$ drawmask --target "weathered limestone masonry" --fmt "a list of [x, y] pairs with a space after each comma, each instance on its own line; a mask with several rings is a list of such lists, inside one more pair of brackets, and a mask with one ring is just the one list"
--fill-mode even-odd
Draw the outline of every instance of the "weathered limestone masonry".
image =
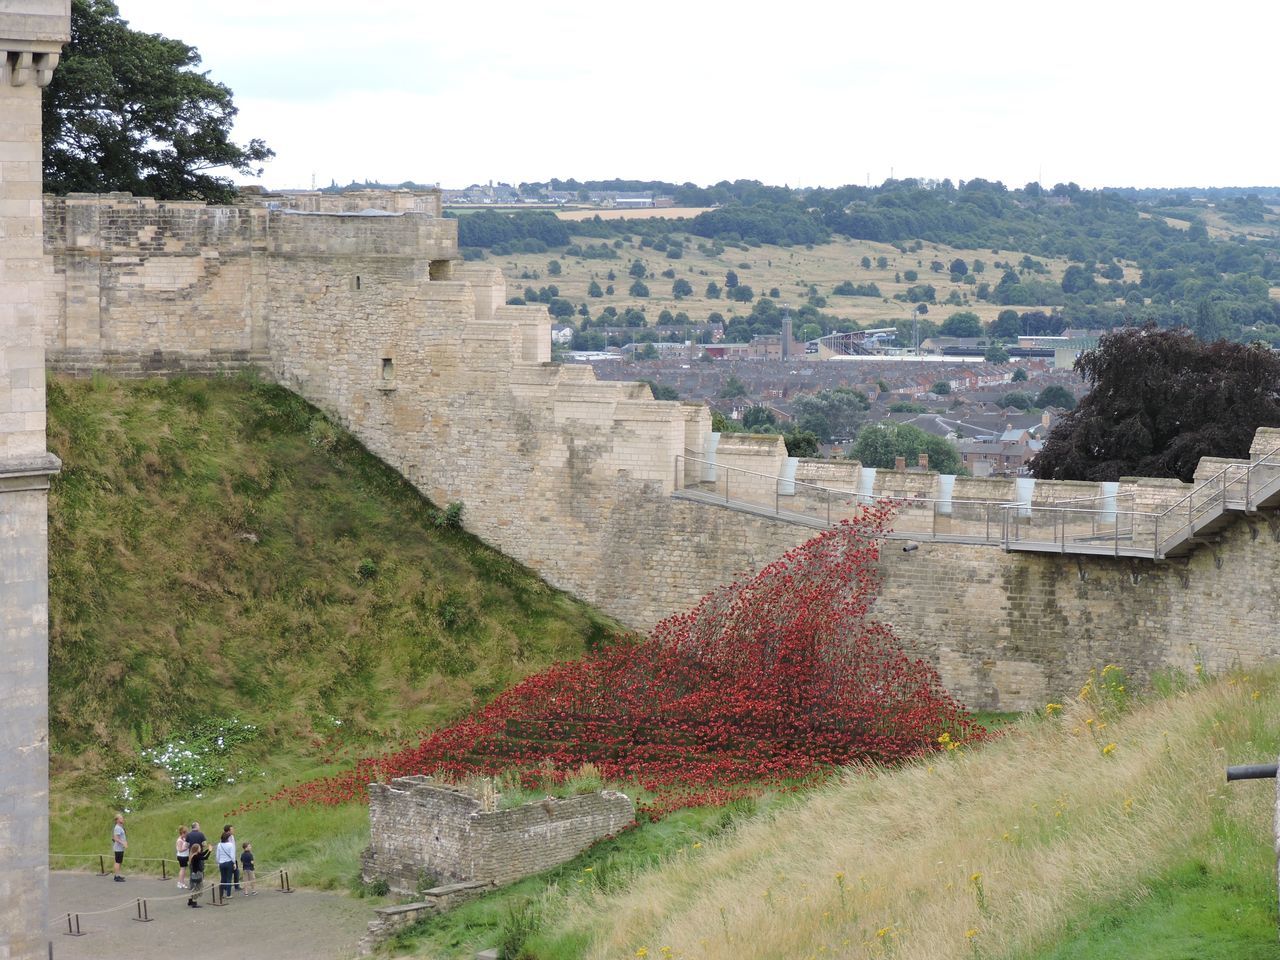
[[480, 798], [462, 788], [434, 782], [430, 777], [412, 776], [369, 786], [371, 844], [362, 857], [362, 878], [367, 882], [385, 878], [396, 895], [414, 895], [423, 883], [477, 881], [502, 885], [564, 863], [604, 836], [614, 835], [634, 822], [634, 806], [627, 796], [611, 791], [541, 801], [506, 810], [486, 809]]
[[[906, 499], [897, 529], [908, 534], [924, 521], [938, 534], [959, 517], [939, 518], [927, 505], [936, 499], [1047, 503], [1100, 494], [1097, 484], [975, 479], [913, 471], [865, 470], [851, 462], [789, 462], [779, 438], [714, 437], [703, 406], [655, 401], [644, 384], [596, 381], [589, 367], [550, 363], [549, 319], [543, 307], [508, 305], [501, 271], [457, 259], [456, 222], [440, 219], [431, 194], [386, 200], [384, 214], [325, 212], [322, 201], [259, 199], [313, 210], [171, 204], [120, 196], [49, 199], [46, 249], [51, 259], [46, 338], [54, 365], [79, 369], [218, 369], [253, 362], [346, 424], [365, 444], [438, 503], [462, 501], [467, 528], [563, 587], [636, 627], [646, 627], [741, 573], [754, 571], [812, 535], [812, 529], [670, 496], [706, 480], [704, 465], [676, 458], [711, 459], [732, 477], [735, 498], [772, 503], [776, 478], [793, 468], [796, 485], [785, 508], [820, 516], [827, 510], [808, 483], [856, 494]], [[1143, 678], [1156, 667], [1260, 662], [1279, 655], [1280, 592], [1267, 589], [1280, 571], [1275, 510], [1237, 518], [1216, 543], [1169, 562], [1003, 552], [999, 547], [924, 542], [912, 554], [887, 546], [879, 611], [914, 649], [937, 664], [950, 687], [974, 707], [1022, 708], [1078, 688], [1090, 666], [1114, 660]], [[1122, 482], [1113, 492], [1141, 510], [1159, 512], [1187, 493], [1188, 484], [1146, 480]], [[1260, 431], [1254, 457], [1280, 445], [1280, 433]], [[1202, 477], [1221, 466], [1206, 460]]]
[[44, 958], [48, 950], [48, 811], [47, 652], [48, 630], [47, 498], [48, 477], [59, 469], [58, 460], [46, 451], [44, 355], [39, 312], [42, 299], [41, 206], [41, 88], [49, 83], [69, 32], [69, 0], [8, 0], [0, 5], [0, 644], [0, 866], [0, 959], [9, 960]]

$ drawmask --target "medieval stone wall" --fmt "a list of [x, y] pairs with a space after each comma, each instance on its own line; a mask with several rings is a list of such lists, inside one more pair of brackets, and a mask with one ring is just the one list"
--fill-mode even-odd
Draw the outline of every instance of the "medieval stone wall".
[[634, 822], [634, 806], [629, 798], [612, 790], [560, 799], [551, 798], [506, 810], [486, 810], [480, 799], [463, 788], [437, 783], [425, 776], [411, 776], [369, 786], [371, 843], [362, 857], [362, 878], [367, 882], [385, 878], [394, 894], [413, 895], [423, 883], [477, 881], [502, 885], [553, 867], [573, 858], [599, 839], [616, 834]]
[[[917, 470], [865, 470], [855, 463], [789, 461], [778, 438], [713, 437], [705, 406], [653, 400], [645, 384], [596, 381], [590, 367], [550, 363], [549, 317], [540, 306], [507, 306], [505, 280], [495, 268], [456, 260], [456, 222], [421, 215], [373, 216], [297, 213], [261, 208], [203, 208], [127, 198], [74, 198], [49, 203], [53, 322], [45, 330], [54, 362], [92, 367], [131, 356], [134, 366], [216, 367], [231, 356], [257, 359], [272, 376], [341, 420], [373, 451], [439, 504], [462, 501], [467, 529], [629, 625], [644, 628], [743, 573], [753, 572], [813, 534], [813, 528], [670, 496], [678, 488], [721, 494], [727, 475], [735, 498], [821, 520], [855, 515], [860, 495], [900, 499], [897, 533], [921, 538], [919, 549], [905, 554], [894, 541], [885, 548], [880, 611], [909, 645], [937, 664], [950, 688], [975, 707], [1023, 708], [1076, 689], [1091, 666], [1114, 660], [1145, 678], [1152, 670], [1199, 661], [1213, 668], [1271, 658], [1279, 605], [1272, 592], [1255, 589], [1279, 573], [1272, 512], [1236, 520], [1219, 543], [1172, 562], [1008, 553], [996, 547], [930, 542], [923, 534], [972, 535], [1002, 521], [1000, 510], [967, 501], [1048, 503], [1090, 497], [1081, 509], [1163, 510], [1191, 488], [1175, 481], [1123, 481], [1117, 485], [942, 477]], [[1260, 431], [1255, 457], [1280, 444], [1280, 433]], [[1051, 513], [1019, 518], [1024, 528], [1055, 523]], [[792, 467], [795, 485], [773, 480]]]

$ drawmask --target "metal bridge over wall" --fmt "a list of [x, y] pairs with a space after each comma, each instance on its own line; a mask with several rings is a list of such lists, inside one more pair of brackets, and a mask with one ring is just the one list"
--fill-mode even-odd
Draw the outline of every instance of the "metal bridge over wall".
[[[1184, 555], [1228, 525], [1237, 516], [1280, 506], [1280, 447], [1253, 460], [1230, 462], [1170, 506], [1158, 511], [1135, 509], [1133, 492], [1043, 504], [986, 500], [944, 500], [919, 497], [891, 498], [899, 512], [890, 538], [994, 545], [1013, 551], [1163, 559]], [[676, 457], [674, 497], [732, 509], [823, 530], [855, 516], [862, 505], [882, 498], [863, 493], [762, 474], [697, 458]]]

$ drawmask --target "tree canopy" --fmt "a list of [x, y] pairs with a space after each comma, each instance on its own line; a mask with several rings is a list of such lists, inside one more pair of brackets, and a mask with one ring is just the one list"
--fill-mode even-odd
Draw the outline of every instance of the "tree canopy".
[[1097, 348], [1081, 355], [1074, 365], [1092, 387], [1076, 408], [1061, 419], [1030, 466], [1034, 476], [1044, 479], [1115, 480], [1123, 476], [1175, 477], [1190, 482], [1201, 456], [1247, 458], [1254, 432], [1259, 426], [1280, 426], [1280, 355], [1258, 344], [1245, 345], [1221, 341], [1205, 345], [1186, 330], [1160, 330], [1150, 325], [1143, 328], [1120, 330], [1102, 337]]
[[945, 439], [929, 434], [915, 426], [891, 421], [883, 421], [863, 426], [849, 455], [851, 459], [859, 460], [864, 466], [893, 469], [897, 457], [904, 457], [908, 466], [916, 465], [920, 453], [928, 453], [930, 469], [945, 474], [958, 474], [961, 470], [961, 461], [956, 447]]
[[61, 62], [43, 96], [43, 173], [45, 188], [55, 193], [123, 191], [166, 199], [199, 199], [223, 203], [236, 195], [231, 179], [211, 172], [220, 169], [247, 174], [261, 174], [255, 165], [275, 155], [260, 138], [242, 147], [231, 140], [232, 124], [237, 112], [230, 89], [194, 69], [201, 62], [198, 50], [181, 41], [130, 29], [111, 0], [71, 0], [71, 40], [64, 48]]
[[820, 441], [853, 437], [864, 420], [870, 404], [865, 394], [848, 388], [834, 388], [800, 396], [794, 402], [795, 426], [798, 431], [810, 432], [816, 435]]

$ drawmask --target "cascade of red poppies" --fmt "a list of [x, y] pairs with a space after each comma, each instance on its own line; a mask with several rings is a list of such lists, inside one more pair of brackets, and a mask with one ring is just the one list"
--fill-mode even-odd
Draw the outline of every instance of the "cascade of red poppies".
[[366, 798], [368, 783], [422, 772], [456, 780], [515, 771], [527, 787], [559, 782], [589, 762], [609, 781], [636, 782], [657, 796], [648, 809], [652, 816], [686, 805], [722, 802], [770, 783], [815, 780], [838, 764], [899, 761], [936, 748], [943, 732], [958, 741], [969, 734], [969, 715], [944, 689], [930, 664], [908, 656], [889, 627], [869, 616], [878, 585], [879, 543], [894, 512], [888, 504], [866, 506], [857, 519], [820, 534], [750, 577], [710, 593], [690, 610], [661, 621], [647, 638], [634, 638], [576, 661], [557, 664], [519, 683], [480, 710], [412, 747], [360, 761], [346, 773], [287, 788], [271, 799], [291, 803], [339, 803]]

